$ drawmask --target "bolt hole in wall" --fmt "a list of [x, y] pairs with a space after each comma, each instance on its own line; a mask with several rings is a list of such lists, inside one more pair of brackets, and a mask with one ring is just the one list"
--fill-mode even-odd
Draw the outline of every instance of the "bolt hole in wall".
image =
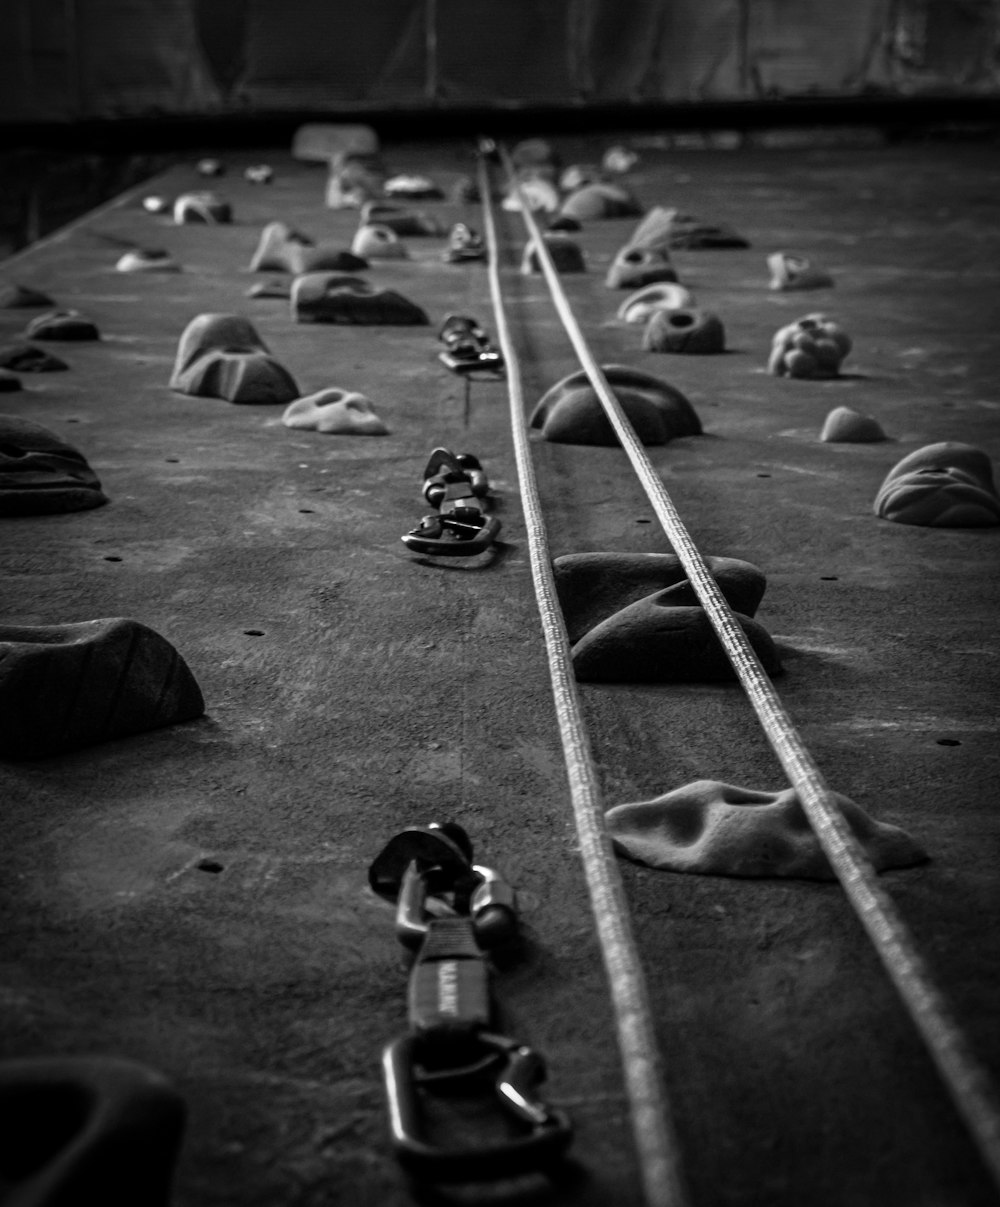
[[257, 629], [248, 629], [243, 631], [245, 635], [254, 636], [263, 636], [265, 631]]
[[105, 555], [103, 560], [110, 562], [122, 562], [122, 557], [117, 555]]
[[197, 868], [205, 872], [216, 874], [224, 870], [224, 865], [213, 859], [203, 859], [197, 864]]
[[943, 746], [956, 747], [961, 745], [961, 741], [956, 739], [946, 738], [936, 739], [936, 744]]

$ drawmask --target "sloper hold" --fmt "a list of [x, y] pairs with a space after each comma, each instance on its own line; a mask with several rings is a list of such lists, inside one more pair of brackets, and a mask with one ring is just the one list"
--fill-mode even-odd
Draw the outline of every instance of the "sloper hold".
[[51, 353], [26, 343], [15, 343], [0, 346], [0, 367], [19, 373], [30, 373], [68, 370], [69, 366], [60, 358]]
[[674, 208], [658, 206], [652, 208], [641, 221], [630, 239], [630, 245], [638, 247], [659, 247], [669, 249], [688, 249], [749, 248], [749, 242], [730, 227], [712, 224]]
[[232, 220], [232, 209], [230, 203], [217, 194], [209, 191], [201, 191], [182, 194], [173, 203], [173, 219], [176, 224], [230, 224]]
[[406, 246], [391, 227], [380, 224], [365, 224], [358, 229], [352, 242], [351, 250], [355, 255], [371, 260], [404, 259], [410, 255]]
[[[608, 830], [617, 853], [639, 863], [673, 872], [738, 877], [772, 877], [831, 880], [836, 877], [809, 823], [794, 787], [777, 792], [765, 792], [711, 780], [697, 780], [649, 801], [617, 805], [606, 813]], [[878, 822], [847, 796], [831, 793], [845, 820], [877, 871], [914, 866], [927, 860], [927, 854], [909, 834], [894, 825]]]
[[299, 389], [291, 374], [271, 354], [251, 322], [243, 316], [231, 314], [201, 314], [190, 322], [181, 337], [170, 383], [170, 389], [193, 396], [222, 398], [237, 404], [287, 403], [299, 396]]
[[666, 248], [645, 248], [626, 245], [617, 252], [608, 270], [605, 280], [606, 286], [610, 288], [636, 289], [659, 282], [677, 282], [677, 274], [670, 259], [669, 252]]
[[[616, 613], [649, 595], [659, 593], [674, 606], [699, 606], [699, 601], [680, 560], [675, 554], [603, 552], [562, 555], [553, 562], [556, 590], [571, 644]], [[710, 573], [733, 610], [749, 617], [754, 616], [765, 592], [767, 579], [758, 567], [738, 559], [708, 556], [704, 559]]]
[[834, 281], [829, 272], [812, 263], [808, 258], [791, 253], [775, 252], [767, 257], [767, 264], [771, 274], [770, 289], [778, 291], [800, 291], [833, 287]]
[[583, 221], [611, 218], [632, 217], [642, 213], [642, 208], [631, 192], [622, 185], [598, 181], [580, 185], [563, 201], [560, 213]]
[[[645, 683], [729, 681], [735, 679], [735, 673], [703, 608], [699, 606], [678, 606], [671, 589], [649, 595], [622, 609], [590, 630], [572, 648], [572, 659], [577, 680], [584, 682], [618, 682]], [[782, 668], [774, 643], [764, 627], [749, 617], [734, 612], [735, 617], [768, 674], [779, 674]]]
[[719, 317], [711, 312], [695, 308], [685, 308], [672, 310], [657, 310], [650, 316], [643, 335], [642, 348], [646, 351], [664, 353], [687, 354], [718, 354], [725, 351], [725, 329]]
[[99, 1204], [103, 1207], [169, 1207], [175, 1165], [182, 1141], [186, 1111], [183, 1099], [162, 1075], [140, 1064], [116, 1058], [61, 1056], [0, 1061], [0, 1171], [8, 1207], [69, 1207], [74, 1204]]
[[[545, 232], [543, 237], [556, 269], [560, 274], [581, 273], [586, 272], [586, 265], [583, 252], [579, 244], [569, 236], [560, 232]], [[524, 275], [540, 274], [542, 269], [533, 239], [526, 244], [522, 254], [521, 271]]]
[[[658, 378], [636, 369], [615, 364], [600, 366], [642, 443], [646, 445], [661, 445], [676, 437], [701, 434], [701, 423], [692, 405], [679, 390]], [[551, 442], [616, 447], [619, 441], [585, 372], [581, 370], [567, 376], [550, 388], [539, 401], [530, 418], [530, 427], [541, 429], [543, 438]]]
[[839, 406], [830, 411], [826, 418], [819, 439], [824, 442], [849, 443], [867, 443], [885, 441], [888, 437], [877, 420], [845, 406]]
[[204, 712], [203, 695], [189, 668], [172, 644], [149, 627], [129, 618], [105, 618], [91, 621], [43, 626], [0, 626], [0, 757], [14, 760], [47, 757], [200, 717]]
[[394, 290], [376, 288], [360, 278], [328, 273], [311, 273], [293, 279], [291, 294], [291, 313], [294, 321], [367, 325], [428, 325], [430, 320], [421, 308]]
[[0, 287], [0, 309], [40, 308], [56, 306], [56, 302], [46, 294], [33, 288], [14, 283], [2, 283]]
[[696, 304], [694, 296], [689, 290], [675, 282], [658, 282], [647, 286], [629, 295], [619, 306], [616, 317], [630, 324], [646, 323], [656, 310], [675, 310], [694, 307]]
[[109, 502], [98, 479], [82, 453], [43, 426], [19, 417], [0, 414], [0, 516], [9, 517], [66, 513], [95, 508]]
[[24, 332], [25, 338], [53, 341], [92, 341], [100, 339], [100, 334], [95, 324], [78, 311], [72, 310], [55, 310], [38, 316], [29, 323]]
[[265, 226], [250, 264], [250, 271], [283, 271], [298, 275], [306, 272], [326, 270], [350, 271], [367, 268], [367, 261], [347, 249], [329, 244], [316, 245], [309, 237], [277, 220]]
[[990, 459], [982, 449], [959, 442], [938, 442], [911, 452], [891, 469], [881, 485], [874, 503], [874, 512], [878, 517], [897, 523], [921, 526], [953, 528], [1000, 526], [1000, 498], [995, 487]]
[[285, 426], [293, 429], [312, 430], [327, 434], [361, 435], [376, 436], [389, 434], [389, 429], [375, 413], [369, 399], [363, 394], [331, 387], [297, 400], [288, 406], [281, 419]]

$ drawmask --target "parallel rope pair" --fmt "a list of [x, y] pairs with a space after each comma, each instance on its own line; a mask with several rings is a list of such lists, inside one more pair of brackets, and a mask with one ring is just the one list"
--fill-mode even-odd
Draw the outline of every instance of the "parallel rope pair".
[[[877, 873], [844, 818], [820, 772], [696, 546], [585, 339], [569, 303], [550, 254], [505, 150], [497, 148], [511, 194], [515, 196], [554, 304], [571, 343], [701, 603], [833, 869], [924, 1042], [998, 1189], [1000, 1185], [1000, 1110], [991, 1081], [971, 1051], [891, 898], [877, 884]], [[618, 869], [610, 841], [576, 685], [567, 634], [559, 605], [528, 439], [520, 367], [503, 300], [489, 166], [481, 154], [478, 179], [489, 253], [489, 282], [499, 340], [507, 366], [511, 422], [529, 550], [584, 869], [611, 993], [638, 1156], [648, 1207], [681, 1207], [688, 1202], [670, 1109], [658, 1075], [659, 1062], [647, 993]]]

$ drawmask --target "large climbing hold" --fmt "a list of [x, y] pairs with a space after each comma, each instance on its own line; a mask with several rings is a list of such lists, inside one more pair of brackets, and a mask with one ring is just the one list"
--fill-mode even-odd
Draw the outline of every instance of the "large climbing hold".
[[368, 201], [361, 208], [360, 220], [362, 224], [370, 224], [388, 227], [399, 236], [415, 237], [424, 236], [439, 236], [445, 233], [441, 223], [434, 217], [421, 210], [414, 210], [387, 202]]
[[583, 221], [609, 218], [632, 217], [642, 213], [642, 208], [630, 190], [620, 184], [597, 181], [591, 181], [576, 188], [563, 202], [560, 210], [561, 214]]
[[376, 436], [389, 434], [389, 429], [375, 413], [369, 399], [362, 394], [331, 387], [292, 402], [281, 417], [285, 426], [293, 429], [312, 430], [327, 434], [362, 435]]
[[149, 627], [128, 618], [109, 618], [75, 623], [40, 626], [0, 626], [0, 757], [17, 760], [48, 757], [107, 741], [198, 718], [204, 713], [204, 699], [192, 672], [172, 644]]
[[98, 328], [92, 321], [77, 310], [54, 310], [38, 316], [29, 323], [24, 333], [26, 338], [53, 341], [92, 341], [101, 339]]
[[99, 1204], [104, 1207], [168, 1207], [176, 1162], [182, 1141], [186, 1111], [183, 1099], [161, 1074], [134, 1062], [116, 1058], [61, 1056], [17, 1059], [0, 1062], [0, 1177], [4, 1203], [12, 1207], [70, 1207], [75, 1204]]
[[81, 452], [46, 428], [29, 420], [9, 415], [0, 415], [0, 516], [6, 517], [65, 513], [96, 508], [108, 502], [98, 478]]
[[922, 447], [902, 459], [889, 471], [876, 496], [874, 510], [878, 517], [898, 523], [920, 526], [954, 528], [989, 527], [1000, 525], [1000, 499], [994, 483], [990, 458], [983, 450], [960, 442], [941, 442]]
[[405, 259], [409, 257], [408, 249], [394, 230], [385, 224], [371, 223], [360, 226], [352, 242], [351, 250], [355, 255], [367, 260]]
[[658, 206], [650, 210], [636, 228], [630, 240], [631, 245], [637, 247], [660, 247], [668, 249], [739, 249], [749, 247], [749, 242], [729, 226], [710, 223], [674, 208]]
[[688, 289], [675, 282], [658, 282], [646, 286], [629, 295], [619, 306], [616, 317], [621, 320], [630, 324], [646, 323], [657, 310], [681, 310], [696, 306], [694, 295]]
[[298, 386], [288, 370], [274, 358], [250, 321], [243, 316], [232, 314], [201, 314], [190, 322], [181, 337], [170, 382], [170, 389], [194, 396], [222, 398], [237, 404], [287, 403], [299, 396]]
[[670, 257], [669, 250], [665, 248], [649, 248], [626, 245], [617, 252], [608, 270], [605, 280], [606, 287], [635, 290], [658, 282], [677, 282], [677, 274]]
[[851, 350], [852, 342], [847, 333], [835, 322], [823, 314], [810, 314], [778, 330], [772, 340], [772, 347], [768, 363], [768, 372], [774, 375], [811, 379], [830, 379], [840, 376], [841, 364]]
[[[606, 813], [608, 830], [616, 851], [629, 859], [659, 869], [684, 873], [738, 877], [772, 877], [832, 880], [836, 877], [811, 827], [794, 787], [775, 792], [760, 791], [712, 780], [698, 780], [651, 800], [615, 806]], [[876, 870], [911, 867], [928, 859], [926, 853], [910, 835], [898, 827], [875, 820], [855, 802], [841, 794], [831, 793], [847, 824]]]
[[291, 291], [291, 314], [296, 322], [371, 325], [427, 325], [430, 320], [425, 311], [407, 298], [392, 289], [377, 288], [361, 278], [331, 273], [309, 273], [294, 279]]
[[725, 329], [719, 317], [711, 312], [695, 308], [680, 308], [676, 309], [659, 309], [650, 315], [644, 332], [642, 344], [643, 350], [651, 352], [683, 354], [717, 354], [725, 351]]
[[[603, 373], [641, 441], [644, 445], [660, 445], [678, 437], [701, 434], [701, 423], [693, 407], [681, 391], [658, 378], [625, 365], [602, 365]], [[593, 387], [584, 371], [576, 371], [553, 385], [538, 402], [530, 418], [530, 427], [541, 429], [542, 437], [550, 442], [614, 447], [619, 444], [618, 438]]]
[[326, 270], [353, 271], [367, 267], [367, 260], [344, 248], [329, 244], [317, 245], [307, 236], [279, 221], [274, 221], [265, 226], [250, 264], [250, 271], [280, 271], [299, 275], [306, 272]]
[[202, 191], [182, 194], [173, 203], [173, 219], [176, 224], [207, 224], [212, 225], [232, 223], [232, 209], [230, 203], [217, 194], [209, 191]]
[[336, 155], [330, 162], [330, 172], [327, 182], [325, 197], [326, 205], [333, 209], [359, 208], [367, 201], [383, 197], [386, 176], [381, 157], [376, 153], [344, 152]]

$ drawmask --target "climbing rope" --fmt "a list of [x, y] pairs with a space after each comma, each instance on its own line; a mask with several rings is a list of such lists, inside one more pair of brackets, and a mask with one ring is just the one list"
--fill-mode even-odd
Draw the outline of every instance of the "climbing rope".
[[487, 163], [480, 159], [479, 184], [489, 256], [489, 284], [498, 337], [506, 365], [512, 432], [532, 574], [547, 654], [557, 721], [563, 747], [578, 839], [600, 947], [608, 978], [640, 1172], [648, 1207], [685, 1207], [689, 1200], [684, 1187], [677, 1140], [662, 1081], [650, 1006], [617, 862], [604, 821], [604, 810], [581, 708], [564, 621], [558, 602], [547, 537], [528, 440], [520, 365], [511, 334], [501, 287], [498, 243]]
[[499, 153], [511, 192], [515, 196], [555, 306], [572, 345], [644, 489], [670, 543], [683, 566], [770, 743], [798, 797], [821, 846], [921, 1036], [996, 1185], [1000, 1190], [1000, 1108], [989, 1076], [972, 1053], [893, 902], [878, 884], [876, 871], [854, 835], [732, 611], [718, 587], [586, 341], [567, 298], [543, 236], [520, 187], [509, 156], [501, 146]]

